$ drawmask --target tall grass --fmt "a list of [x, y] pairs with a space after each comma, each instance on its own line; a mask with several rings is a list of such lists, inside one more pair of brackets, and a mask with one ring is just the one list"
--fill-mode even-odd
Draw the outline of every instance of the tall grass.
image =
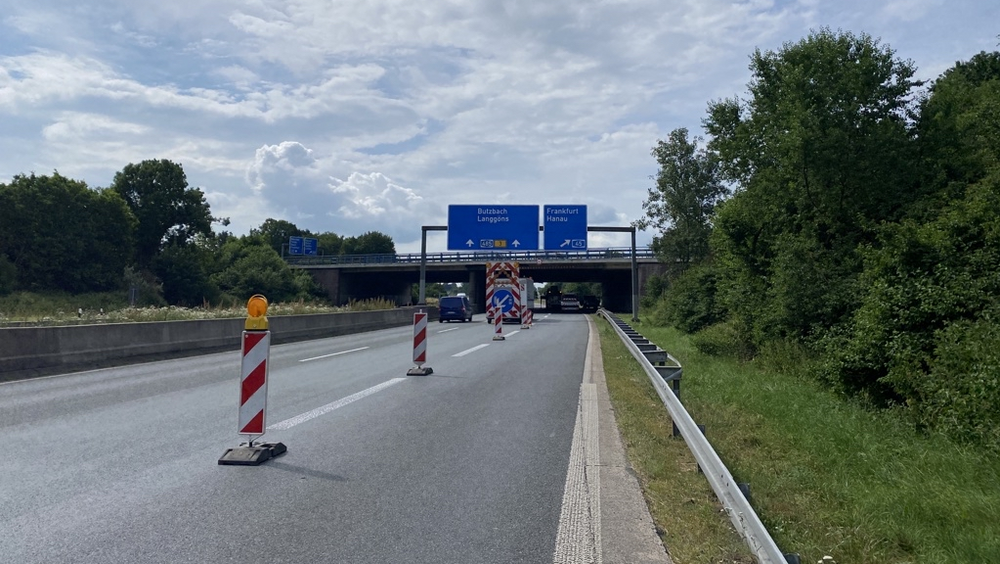
[[[195, 308], [171, 306], [167, 307], [128, 307], [127, 301], [118, 293], [109, 293], [76, 295], [48, 293], [44, 294], [21, 292], [0, 297], [0, 326], [15, 324], [50, 325], [163, 321], [244, 317], [248, 314], [244, 303], [235, 303], [215, 306], [208, 304]], [[301, 301], [269, 304], [268, 316], [381, 310], [396, 308], [395, 303], [390, 300], [379, 299], [353, 300], [345, 306], [337, 307], [319, 302]]]
[[709, 439], [738, 481], [751, 483], [753, 505], [782, 550], [801, 554], [804, 562], [817, 562], [829, 555], [836, 563], [1000, 563], [1000, 458], [956, 444], [941, 436], [919, 432], [893, 412], [875, 411], [831, 393], [806, 375], [807, 359], [794, 349], [773, 349], [765, 357], [767, 362], [742, 363], [733, 359], [708, 356], [696, 351], [688, 337], [674, 330], [637, 324], [636, 329], [679, 359], [684, 367], [683, 402], [698, 423], [706, 425]]

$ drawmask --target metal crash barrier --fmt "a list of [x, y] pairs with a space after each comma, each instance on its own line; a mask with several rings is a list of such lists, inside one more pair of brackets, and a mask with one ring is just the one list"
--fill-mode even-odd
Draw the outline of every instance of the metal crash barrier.
[[704, 434], [704, 429], [697, 424], [686, 410], [680, 400], [681, 364], [667, 352], [643, 337], [628, 324], [612, 313], [602, 309], [597, 313], [608, 320], [622, 341], [643, 368], [664, 404], [674, 424], [674, 436], [680, 435], [685, 441], [733, 524], [761, 564], [776, 564], [799, 563], [798, 554], [784, 554], [777, 546], [748, 501], [749, 486], [736, 482]]

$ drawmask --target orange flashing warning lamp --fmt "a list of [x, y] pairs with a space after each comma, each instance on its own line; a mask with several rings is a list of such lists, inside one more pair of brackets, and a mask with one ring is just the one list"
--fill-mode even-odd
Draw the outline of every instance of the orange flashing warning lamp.
[[247, 305], [247, 309], [249, 316], [245, 323], [245, 330], [250, 330], [263, 331], [268, 330], [268, 321], [266, 316], [268, 305], [266, 298], [262, 295], [256, 294], [249, 299]]

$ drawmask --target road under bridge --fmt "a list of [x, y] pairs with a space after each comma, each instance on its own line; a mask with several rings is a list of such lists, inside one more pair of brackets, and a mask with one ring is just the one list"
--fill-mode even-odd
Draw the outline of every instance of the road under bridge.
[[[535, 283], [558, 282], [579, 282], [600, 283], [602, 290], [601, 299], [606, 308], [624, 312], [631, 308], [632, 292], [632, 252], [630, 248], [608, 248], [569, 253], [538, 252], [494, 253], [431, 253], [426, 255], [426, 283], [463, 283], [479, 314], [485, 311], [486, 262], [515, 261], [519, 263], [521, 276], [532, 278]], [[410, 303], [412, 285], [420, 282], [421, 254], [402, 255], [389, 254], [328, 257], [314, 257], [292, 261], [292, 265], [307, 270], [334, 303], [344, 304], [352, 300], [383, 298], [402, 304]], [[649, 277], [663, 273], [664, 267], [647, 248], [636, 251], [638, 285], [640, 296]]]

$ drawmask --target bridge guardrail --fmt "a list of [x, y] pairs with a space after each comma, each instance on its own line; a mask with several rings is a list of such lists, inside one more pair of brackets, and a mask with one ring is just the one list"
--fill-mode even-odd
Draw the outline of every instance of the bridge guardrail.
[[[630, 247], [591, 249], [584, 251], [511, 251], [469, 252], [459, 251], [432, 253], [426, 253], [426, 262], [433, 263], [477, 262], [490, 261], [511, 261], [530, 262], [539, 260], [552, 261], [596, 260], [614, 260], [631, 261], [632, 255]], [[354, 265], [415, 264], [421, 263], [421, 253], [400, 254], [396, 253], [353, 255], [287, 256], [283, 257], [290, 265], [316, 265], [337, 264]], [[636, 259], [656, 259], [654, 252], [649, 248], [636, 250]]]
[[[612, 313], [602, 309], [597, 312], [611, 323], [619, 337], [649, 377], [675, 425], [675, 431], [682, 436], [736, 529], [740, 533], [760, 564], [785, 564], [799, 561], [798, 555], [782, 553], [760, 520], [741, 489], [702, 431], [680, 401], [678, 388], [683, 367], [673, 356], [646, 340], [627, 324]], [[667, 386], [667, 382], [674, 382], [674, 391]]]

